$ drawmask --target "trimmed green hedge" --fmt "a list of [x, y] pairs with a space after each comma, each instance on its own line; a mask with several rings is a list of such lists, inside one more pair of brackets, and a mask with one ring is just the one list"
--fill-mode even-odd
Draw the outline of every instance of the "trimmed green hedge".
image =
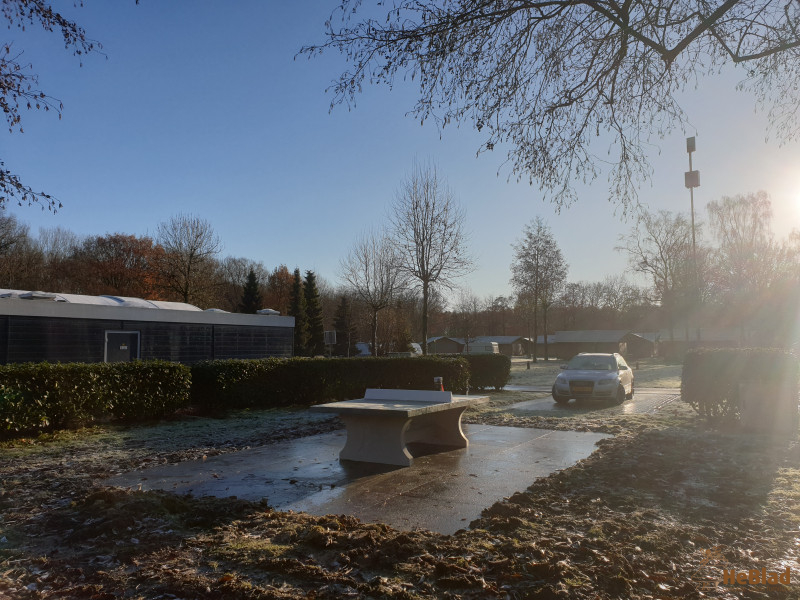
[[468, 362], [470, 371], [469, 385], [470, 389], [483, 390], [490, 388], [501, 389], [507, 384], [510, 378], [511, 358], [503, 354], [463, 354], [449, 353], [434, 355], [443, 358], [462, 358]]
[[796, 395], [800, 373], [800, 363], [797, 356], [785, 350], [762, 348], [723, 348], [721, 349], [692, 349], [687, 352], [683, 364], [681, 389], [682, 399], [689, 404], [701, 415], [714, 418], [737, 418], [739, 414], [739, 384], [745, 381], [758, 381], [764, 383], [783, 383], [793, 386]]
[[162, 361], [135, 362], [126, 363], [63, 364], [43, 363], [0, 365], [0, 433], [36, 431], [67, 427], [102, 419], [136, 420], [160, 417], [188, 404], [191, 381], [191, 372], [188, 366]]
[[469, 384], [472, 389], [500, 388], [508, 381], [510, 361], [506, 356], [488, 355], [467, 357], [359, 358], [336, 359], [310, 358], [206, 361], [192, 367], [161, 361], [82, 364], [29, 363], [0, 366], [0, 434], [25, 433], [80, 425], [97, 420], [143, 420], [161, 417], [192, 403], [206, 410], [219, 411], [231, 408], [263, 408], [294, 405], [310, 405], [328, 401], [362, 397], [366, 388], [413, 389], [433, 389], [433, 377], [443, 377], [445, 390], [463, 393]]
[[503, 389], [510, 379], [511, 367], [511, 358], [503, 354], [496, 354], [476, 355], [463, 355], [468, 362], [470, 370], [470, 378], [469, 383], [470, 389], [483, 390], [490, 388], [497, 390]]
[[433, 377], [443, 377], [445, 390], [464, 392], [469, 381], [469, 364], [462, 358], [417, 357], [412, 358], [308, 358], [206, 361], [193, 366], [192, 402], [200, 406], [214, 410], [236, 407], [269, 407], [293, 405], [310, 405], [330, 401], [363, 397], [366, 388], [409, 389], [433, 389]]

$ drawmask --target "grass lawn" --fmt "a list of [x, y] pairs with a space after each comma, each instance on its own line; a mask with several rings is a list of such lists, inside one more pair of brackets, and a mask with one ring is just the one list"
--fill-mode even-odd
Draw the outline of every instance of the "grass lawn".
[[[630, 366], [634, 369], [635, 385], [640, 388], [680, 388], [682, 364], [669, 364], [658, 358], [649, 358], [631, 362]], [[510, 384], [530, 386], [551, 386], [559, 372], [561, 364], [567, 364], [565, 360], [552, 359], [548, 361], [540, 359], [535, 363], [527, 359], [515, 357], [512, 361]]]
[[[600, 412], [576, 413], [565, 418], [522, 416], [508, 412], [507, 406], [531, 393], [497, 392], [489, 405], [468, 413], [469, 421], [521, 427], [551, 427], [611, 432], [592, 455], [576, 465], [536, 481], [519, 481], [519, 492], [487, 508], [468, 530], [449, 536], [423, 530], [403, 531], [334, 514], [322, 517], [271, 510], [268, 497], [259, 502], [120, 490], [103, 486], [102, 478], [142, 466], [180, 461], [326, 431], [338, 426], [335, 420], [311, 417], [306, 411], [241, 411], [218, 419], [190, 417], [135, 427], [106, 426], [9, 442], [0, 446], [0, 598], [174, 599], [359, 598], [558, 598], [588, 600], [679, 598], [798, 598], [800, 531], [800, 445], [793, 439], [738, 434], [711, 428], [680, 402], [654, 413], [605, 416]], [[715, 585], [725, 569], [744, 572], [763, 569], [773, 573], [790, 568], [790, 585]]]

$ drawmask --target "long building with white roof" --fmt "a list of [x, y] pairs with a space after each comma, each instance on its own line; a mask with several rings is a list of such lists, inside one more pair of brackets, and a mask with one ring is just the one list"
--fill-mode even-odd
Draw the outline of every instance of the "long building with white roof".
[[189, 304], [113, 296], [94, 296], [0, 289], [0, 364], [27, 362], [111, 362], [141, 359], [160, 359], [189, 364], [208, 359], [255, 358], [292, 355], [294, 319], [266, 309], [260, 314], [241, 314], [215, 310], [204, 310]]

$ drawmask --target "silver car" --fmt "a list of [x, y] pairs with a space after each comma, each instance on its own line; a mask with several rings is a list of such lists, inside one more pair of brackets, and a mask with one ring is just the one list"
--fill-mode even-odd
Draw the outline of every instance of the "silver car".
[[561, 366], [562, 372], [557, 376], [552, 389], [552, 396], [557, 403], [567, 403], [571, 398], [579, 399], [588, 398], [613, 400], [620, 404], [634, 396], [634, 378], [632, 369], [628, 366], [623, 357], [617, 353], [581, 353], [572, 358], [567, 365]]

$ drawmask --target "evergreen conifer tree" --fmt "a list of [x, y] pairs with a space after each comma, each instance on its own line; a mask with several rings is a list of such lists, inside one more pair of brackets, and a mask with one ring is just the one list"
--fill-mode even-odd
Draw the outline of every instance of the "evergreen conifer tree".
[[314, 272], [309, 270], [306, 273], [304, 284], [304, 292], [306, 303], [306, 311], [308, 326], [308, 333], [307, 350], [309, 356], [321, 355], [325, 354], [324, 333], [324, 327], [321, 300]]
[[240, 313], [253, 314], [261, 308], [262, 300], [257, 277], [253, 269], [250, 269], [243, 290], [242, 298], [238, 308]]
[[289, 315], [295, 317], [294, 340], [294, 356], [307, 356], [308, 326], [304, 288], [299, 268], [295, 268], [294, 277], [291, 291]]
[[344, 295], [341, 298], [334, 317], [334, 328], [336, 331], [336, 344], [334, 347], [334, 354], [338, 356], [355, 356], [357, 353], [355, 347], [357, 336], [356, 328], [353, 322], [352, 310], [352, 306], [348, 297]]
[[395, 330], [392, 342], [393, 342], [394, 352], [412, 352], [412, 338], [409, 330], [406, 325], [400, 325]]

